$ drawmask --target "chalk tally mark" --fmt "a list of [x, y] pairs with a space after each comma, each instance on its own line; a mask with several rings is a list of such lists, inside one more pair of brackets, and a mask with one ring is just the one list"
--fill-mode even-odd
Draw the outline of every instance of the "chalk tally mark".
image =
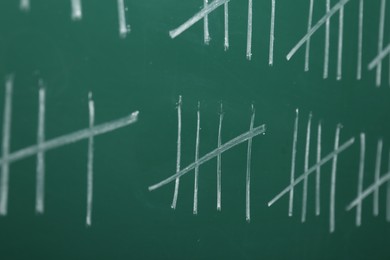
[[[178, 122], [178, 128], [177, 147], [177, 157], [176, 168], [176, 172], [179, 172], [180, 170], [181, 156], [181, 139], [182, 119], [181, 111], [182, 105], [182, 98], [180, 95], [177, 108]], [[180, 178], [179, 177], [175, 179], [175, 185], [173, 199], [171, 206], [172, 209], [175, 209], [177, 204], [178, 195], [180, 182]]]
[[[337, 161], [338, 155], [348, 149], [354, 143], [355, 139], [353, 137], [341, 145], [339, 145], [339, 139], [341, 126], [339, 124], [336, 129], [334, 150], [320, 160], [321, 152], [321, 135], [322, 127], [320, 123], [318, 128], [317, 149], [317, 160], [316, 164], [308, 168], [307, 164], [308, 160], [308, 144], [309, 142], [311, 118], [309, 116], [307, 135], [306, 139], [305, 160], [304, 173], [297, 178], [295, 178], [295, 170], [296, 148], [298, 128], [299, 113], [296, 109], [296, 117], [294, 127], [293, 149], [292, 156], [293, 157], [292, 164], [292, 172], [289, 186], [288, 186], [268, 202], [268, 206], [271, 206], [288, 193], [290, 194], [289, 211], [289, 215], [292, 216], [293, 200], [293, 191], [295, 186], [302, 182], [305, 183], [305, 181], [314, 171], [318, 176], [322, 173], [318, 170], [326, 163], [332, 160], [332, 169], [330, 193], [330, 233], [334, 232], [335, 228], [335, 206], [336, 184], [336, 177]], [[307, 202], [304, 201], [307, 194], [304, 190], [303, 197], [303, 205]], [[305, 210], [303, 210], [302, 221], [305, 221]], [[305, 206], [302, 208], [305, 209]]]
[[[87, 208], [86, 223], [87, 227], [92, 225], [92, 216], [93, 194], [93, 169], [94, 147], [94, 136], [89, 136], [88, 141], [88, 152], [87, 175]], [[88, 104], [89, 112], [89, 127], [91, 130], [94, 126], [95, 122], [95, 107], [94, 102], [92, 98], [92, 94], [90, 91], [89, 96], [89, 100]]]
[[19, 5], [21, 10], [27, 12], [30, 10], [30, 0], [20, 0], [20, 5]]
[[125, 0], [117, 0], [118, 11], [119, 29], [119, 34], [121, 38], [126, 38], [126, 37], [130, 32], [131, 30], [130, 25], [127, 24], [126, 19], [126, 15], [127, 7], [125, 7]]
[[76, 21], [77, 20], [81, 20], [82, 18], [82, 5], [81, 0], [71, 0], [71, 16], [72, 20]]

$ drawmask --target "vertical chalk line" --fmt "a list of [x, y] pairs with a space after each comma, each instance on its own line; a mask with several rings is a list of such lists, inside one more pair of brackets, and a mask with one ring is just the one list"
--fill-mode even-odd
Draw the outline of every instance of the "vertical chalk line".
[[[199, 166], [198, 164], [195, 168], [194, 181], [194, 195], [193, 214], [195, 214], [195, 216], [198, 212], [198, 186], [199, 170]], [[200, 134], [200, 102], [198, 102], [197, 119], [196, 141], [195, 156], [195, 162], [198, 162], [199, 158], [199, 154]]]
[[[93, 194], [93, 162], [94, 142], [94, 138], [95, 137], [91, 136], [88, 139], [88, 153], [87, 174], [87, 209], [86, 224], [87, 226], [91, 226], [92, 222], [92, 216]], [[94, 126], [95, 116], [95, 111], [94, 102], [92, 97], [92, 93], [90, 91], [89, 96], [89, 126], [91, 130]]]
[[[250, 211], [250, 196], [251, 176], [251, 163], [252, 151], [252, 147], [253, 137], [248, 138], [247, 158], [247, 163], [246, 182], [246, 220], [249, 224], [251, 218]], [[253, 105], [252, 106], [252, 113], [249, 132], [253, 131], [255, 116], [255, 109]]]
[[119, 34], [121, 38], [125, 38], [130, 31], [131, 30], [129, 25], [126, 22], [126, 9], [125, 5], [124, 0], [117, 0], [118, 11], [119, 27]]
[[337, 65], [337, 80], [341, 80], [342, 78], [342, 67], [343, 49], [343, 44], [344, 18], [344, 7], [343, 5], [340, 9], [339, 14], [339, 25], [338, 44]]
[[246, 56], [248, 60], [251, 60], [252, 52], [252, 16], [252, 1], [254, 0], [248, 0], [248, 16], [247, 33], [247, 45]]
[[[379, 28], [378, 45], [378, 54], [382, 53], [383, 47], [384, 36], [385, 24], [386, 4], [386, 0], [381, 0]], [[377, 67], [376, 74], [376, 85], [378, 88], [381, 84], [382, 72], [382, 62], [380, 61]]]
[[72, 10], [71, 17], [73, 20], [81, 20], [82, 18], [82, 7], [81, 0], [71, 0], [71, 6]]
[[[178, 124], [178, 128], [177, 147], [177, 155], [176, 172], [177, 174], [180, 170], [181, 152], [181, 127], [182, 129], [181, 122], [181, 112], [182, 100], [182, 96], [179, 96], [178, 107], [177, 106]], [[176, 209], [178, 194], [180, 182], [180, 178], [176, 178], [175, 181], [175, 186], [173, 200], [171, 206], [172, 209]]]
[[[316, 172], [316, 215], [319, 216], [320, 214], [320, 197], [321, 183], [320, 185], [321, 178], [320, 173], [321, 167], [317, 167]], [[317, 138], [317, 157], [316, 164], [320, 164], [319, 163], [321, 160], [321, 150], [322, 138], [321, 140], [322, 134], [322, 125], [320, 121], [318, 125]]]
[[28, 12], [30, 9], [30, 0], [20, 0], [20, 9], [23, 11]]
[[[336, 186], [336, 176], [337, 164], [338, 154], [337, 154], [333, 157], [332, 166], [331, 182], [330, 197], [330, 233], [333, 233], [335, 230], [335, 206]], [[335, 139], [334, 150], [337, 150], [339, 147], [339, 140], [341, 125], [338, 125], [336, 129]]]
[[[386, 198], [387, 196], [386, 203], [386, 218], [387, 222], [390, 222], [390, 181], [388, 181], [387, 185]], [[388, 164], [388, 172], [390, 172], [390, 153], [389, 151]]]
[[360, 0], [359, 5], [359, 25], [358, 44], [358, 49], [357, 68], [357, 80], [361, 80], [362, 76], [362, 64], [363, 44], [363, 36], [364, 8], [364, 0]]
[[[45, 155], [44, 150], [40, 150], [37, 154], [37, 162], [36, 169], [37, 173], [36, 178], [36, 213], [40, 214], [44, 214], [44, 207], [45, 185]], [[37, 139], [37, 143], [38, 149], [41, 149], [42, 144], [45, 142], [45, 88], [42, 81], [40, 81], [39, 97], [38, 120]]]
[[[305, 71], [309, 71], [309, 67], [310, 49], [310, 45], [311, 37], [309, 37], [306, 42], [306, 46], [305, 61]], [[313, 10], [314, 4], [314, 0], [310, 0], [310, 5], [309, 10], [307, 31], [309, 32], [311, 30], [312, 24]]]
[[[210, 40], [209, 29], [208, 14], [205, 14], [204, 19], [204, 42], [207, 46], [209, 44]], [[206, 9], [208, 5], [208, 0], [204, 0], [203, 3], [204, 7], [202, 8]]]
[[[296, 114], [294, 126], [293, 142], [292, 149], [292, 157], [291, 166], [290, 181], [290, 185], [292, 185], [295, 181], [295, 169], [296, 157], [297, 147], [296, 149], [297, 144], [298, 130], [299, 110], [297, 108], [296, 110]], [[289, 195], [289, 208], [288, 215], [291, 217], [293, 214], [293, 202], [294, 192], [294, 188], [293, 186], [290, 190]]]
[[[357, 193], [357, 197], [360, 197], [363, 191], [364, 174], [365, 158], [365, 151], [366, 147], [365, 142], [365, 134], [361, 132], [360, 137], [360, 151], [359, 170], [358, 182]], [[359, 202], [356, 208], [356, 226], [361, 226], [362, 218], [362, 201], [359, 201]]]
[[[381, 164], [382, 152], [383, 144], [383, 140], [379, 139], [377, 145], [377, 150], [375, 168], [375, 184], [378, 184], [380, 178]], [[374, 192], [373, 197], [373, 214], [374, 216], [378, 216], [379, 214], [379, 187], [378, 185]]]
[[13, 74], [6, 79], [5, 94], [4, 110], [3, 119], [3, 128], [2, 151], [2, 157], [4, 161], [1, 168], [1, 172], [0, 209], [0, 215], [7, 215], [8, 204], [9, 186], [9, 164], [8, 160], [10, 147], [11, 137], [11, 130], [12, 108], [12, 104], [13, 86], [14, 82]]
[[269, 65], [272, 66], [274, 61], [274, 49], [275, 31], [275, 20], [276, 4], [275, 0], [271, 0], [272, 7], [271, 12], [271, 19], [270, 34], [270, 38], [269, 57]]
[[[330, 40], [330, 18], [329, 16], [326, 20], [325, 27], [325, 41], [324, 60], [324, 67], [323, 78], [326, 79], [328, 78], [329, 72], [329, 58]], [[330, 11], [330, 0], [326, 0], [326, 13], [329, 13]]]
[[[220, 152], [217, 156], [217, 210], [220, 211], [221, 211], [221, 190], [222, 186], [221, 173], [221, 155]], [[222, 142], [222, 138], [221, 134], [222, 132], [223, 112], [223, 104], [221, 103], [220, 113], [219, 118], [218, 139], [218, 150], [220, 149]]]
[[227, 1], [224, 5], [224, 49], [226, 52], [229, 48], [229, 4]]
[[[306, 141], [305, 151], [304, 164], [304, 172], [307, 172], [309, 168], [309, 161], [310, 147], [311, 131], [311, 127], [312, 113], [310, 113], [308, 122], [307, 126]], [[304, 223], [306, 220], [307, 203], [308, 183], [308, 176], [305, 176], [304, 180], [303, 181], [303, 187], [302, 206], [302, 210], [301, 221]]]

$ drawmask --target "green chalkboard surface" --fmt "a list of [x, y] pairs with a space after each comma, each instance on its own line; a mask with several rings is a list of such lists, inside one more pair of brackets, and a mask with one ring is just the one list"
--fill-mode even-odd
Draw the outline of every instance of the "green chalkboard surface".
[[87, 0], [40, 1], [36, 0], [1, 0], [0, 5], [0, 167], [0, 259], [390, 259], [390, 72], [390, 2], [386, 0], [265, 0], [261, 1], [225, 0], [142, 0], [93, 1]]

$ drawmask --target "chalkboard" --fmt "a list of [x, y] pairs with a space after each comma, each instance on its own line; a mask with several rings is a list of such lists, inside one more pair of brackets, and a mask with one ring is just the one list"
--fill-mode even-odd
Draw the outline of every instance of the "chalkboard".
[[50, 1], [26, 0], [5, 0], [0, 2], [0, 123], [1, 127], [0, 220], [0, 259], [389, 259], [390, 222], [390, 33], [390, 3], [386, 0], [275, 0], [253, 1], [224, 0], [108, 1], [74, 0]]

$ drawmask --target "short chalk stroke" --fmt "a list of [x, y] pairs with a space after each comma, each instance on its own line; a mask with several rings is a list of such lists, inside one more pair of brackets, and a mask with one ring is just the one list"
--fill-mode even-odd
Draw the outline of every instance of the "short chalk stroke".
[[194, 170], [195, 175], [194, 190], [194, 196], [193, 213], [198, 215], [198, 197], [199, 185], [198, 181], [199, 175], [199, 167], [212, 159], [217, 158], [217, 209], [219, 212], [222, 208], [221, 202], [222, 200], [222, 184], [221, 177], [222, 173], [221, 166], [221, 155], [225, 152], [241, 144], [246, 142], [248, 143], [247, 152], [246, 175], [246, 188], [245, 213], [246, 221], [250, 223], [251, 217], [250, 211], [251, 171], [252, 148], [253, 142], [253, 138], [259, 135], [264, 134], [266, 130], [265, 125], [254, 127], [255, 117], [255, 110], [253, 106], [250, 121], [250, 125], [248, 131], [238, 136], [223, 144], [222, 143], [222, 127], [223, 115], [222, 104], [219, 118], [218, 139], [218, 147], [214, 150], [199, 158], [200, 138], [200, 103], [198, 104], [196, 137], [195, 144], [195, 161], [191, 164], [182, 169], [180, 168], [181, 144], [181, 111], [182, 99], [180, 95], [179, 99], [178, 110], [178, 148], [176, 173], [156, 184], [149, 187], [149, 191], [153, 191], [175, 181], [174, 202], [172, 208], [176, 208], [178, 192], [178, 181], [183, 176]]
[[316, 23], [312, 27], [313, 0], [311, 0], [310, 3], [308, 25], [308, 31], [298, 42], [291, 50], [286, 57], [289, 61], [303, 45], [306, 45], [305, 60], [305, 71], [309, 70], [309, 65], [310, 43], [311, 37], [324, 25], [326, 26], [325, 35], [325, 45], [324, 68], [324, 78], [328, 78], [329, 56], [329, 47], [330, 25], [330, 19], [337, 13], [339, 13], [339, 24], [338, 41], [337, 64], [337, 78], [339, 81], [342, 77], [342, 65], [343, 43], [344, 16], [344, 6], [351, 0], [341, 0], [330, 9], [330, 1], [326, 1], [326, 14]]
[[308, 194], [307, 185], [308, 178], [311, 174], [316, 173], [316, 214], [320, 215], [320, 198], [319, 194], [320, 188], [320, 175], [324, 172], [319, 169], [326, 163], [332, 161], [330, 197], [330, 216], [329, 220], [330, 224], [330, 231], [331, 233], [335, 231], [335, 209], [336, 187], [336, 177], [338, 156], [354, 144], [355, 140], [356, 139], [352, 138], [340, 145], [339, 144], [341, 126], [339, 124], [336, 129], [334, 145], [333, 151], [321, 158], [321, 147], [322, 125], [320, 121], [317, 130], [317, 149], [316, 164], [310, 167], [309, 166], [310, 143], [311, 133], [312, 116], [310, 113], [307, 125], [306, 136], [306, 144], [304, 162], [304, 173], [297, 178], [295, 177], [296, 165], [297, 140], [299, 125], [299, 112], [297, 109], [294, 126], [292, 157], [291, 170], [290, 185], [288, 186], [271, 200], [268, 203], [269, 208], [270, 207], [285, 195], [289, 193], [289, 216], [293, 216], [293, 209], [294, 189], [298, 184], [303, 183], [303, 190], [301, 222], [306, 222], [306, 211]]
[[39, 83], [38, 121], [37, 136], [37, 144], [19, 150], [14, 152], [10, 151], [11, 136], [12, 102], [14, 76], [9, 76], [6, 81], [3, 122], [2, 145], [2, 156], [0, 159], [1, 172], [0, 173], [0, 215], [6, 216], [8, 212], [9, 180], [10, 173], [9, 168], [11, 163], [19, 161], [32, 156], [36, 156], [37, 160], [36, 167], [36, 202], [35, 209], [37, 214], [44, 214], [45, 186], [45, 152], [70, 144], [84, 140], [88, 140], [87, 185], [87, 211], [86, 223], [89, 227], [92, 223], [93, 183], [93, 163], [94, 141], [94, 137], [137, 123], [139, 111], [134, 112], [127, 116], [103, 124], [95, 125], [95, 108], [91, 92], [89, 95], [89, 100], [88, 104], [89, 112], [89, 127], [84, 129], [49, 140], [45, 140], [45, 128], [46, 98], [45, 85], [41, 79]]
[[364, 184], [365, 161], [366, 149], [366, 136], [363, 132], [360, 136], [360, 153], [359, 168], [358, 177], [357, 192], [357, 196], [346, 208], [347, 211], [349, 211], [356, 207], [356, 218], [355, 222], [358, 227], [362, 225], [362, 206], [363, 202], [368, 196], [373, 195], [373, 215], [378, 217], [379, 213], [379, 196], [380, 188], [386, 184], [386, 220], [390, 223], [390, 157], [389, 155], [388, 167], [385, 171], [385, 174], [381, 175], [382, 169], [381, 169], [383, 154], [383, 140], [379, 139], [377, 143], [376, 156], [375, 162], [374, 177], [374, 183], [365, 189], [363, 188]]
[[128, 34], [129, 34], [131, 30], [130, 25], [127, 24], [126, 19], [126, 14], [127, 8], [125, 5], [125, 0], [117, 0], [118, 12], [119, 30], [119, 34], [121, 38], [126, 38]]
[[71, 16], [72, 20], [77, 21], [82, 19], [82, 4], [81, 0], [71, 0]]
[[20, 5], [19, 3], [20, 10], [24, 11], [25, 12], [31, 11], [30, 10], [30, 0], [20, 0]]

